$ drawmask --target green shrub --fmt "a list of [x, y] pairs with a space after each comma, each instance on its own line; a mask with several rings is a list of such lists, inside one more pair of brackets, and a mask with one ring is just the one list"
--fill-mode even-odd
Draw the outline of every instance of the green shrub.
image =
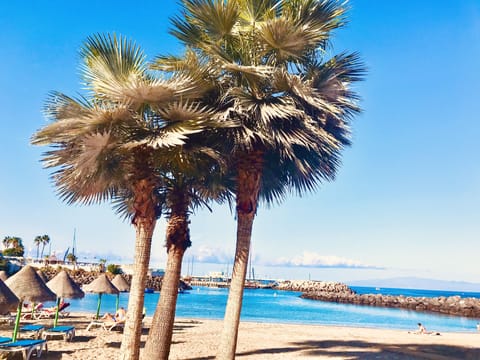
[[121, 274], [122, 272], [121, 267], [119, 265], [113, 264], [109, 264], [107, 267], [107, 271], [111, 273], [112, 274], [116, 275], [117, 274]]
[[23, 256], [24, 254], [24, 248], [22, 247], [14, 247], [12, 248], [8, 248], [3, 250], [3, 255], [6, 256]]

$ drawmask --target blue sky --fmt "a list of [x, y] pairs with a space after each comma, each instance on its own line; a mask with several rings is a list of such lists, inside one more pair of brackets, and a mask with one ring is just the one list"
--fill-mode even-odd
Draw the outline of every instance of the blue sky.
[[[407, 2], [401, 1], [351, 0], [348, 26], [334, 34], [334, 51], [359, 51], [369, 70], [367, 79], [356, 88], [362, 97], [363, 114], [353, 124], [353, 146], [345, 151], [342, 165], [335, 182], [324, 185], [317, 193], [301, 198], [291, 198], [273, 209], [259, 209], [253, 232], [253, 262], [257, 276], [347, 281], [361, 279], [409, 276], [479, 282], [478, 256], [480, 233], [480, 127], [478, 105], [480, 101], [480, 2], [476, 0]], [[106, 257], [111, 263], [132, 261], [134, 229], [115, 215], [108, 204], [88, 207], [64, 205], [56, 196], [47, 171], [38, 163], [43, 149], [29, 145], [29, 137], [46, 122], [40, 111], [49, 91], [57, 90], [72, 96], [81, 92], [78, 49], [88, 35], [117, 32], [135, 40], [151, 59], [158, 54], [180, 53], [181, 47], [168, 33], [169, 17], [176, 13], [176, 1], [112, 1], [94, 2], [36, 1], [0, 2], [0, 171], [0, 237], [20, 236], [34, 255], [33, 240], [36, 235], [49, 234], [52, 239], [52, 251], [63, 252], [70, 245], [76, 227], [78, 251], [84, 256]], [[186, 254], [196, 274], [231, 269], [235, 238], [235, 219], [227, 207], [214, 207], [214, 212], [199, 211], [192, 219], [191, 230], [193, 245]], [[166, 257], [163, 246], [165, 225], [161, 219], [154, 235], [152, 266], [163, 267]]]

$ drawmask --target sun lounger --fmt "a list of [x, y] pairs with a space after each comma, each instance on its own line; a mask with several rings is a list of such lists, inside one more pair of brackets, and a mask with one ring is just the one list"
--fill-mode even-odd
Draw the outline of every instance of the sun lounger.
[[123, 329], [125, 322], [124, 320], [116, 322], [109, 321], [95, 320], [94, 320], [90, 322], [91, 323], [87, 326], [86, 330], [89, 331], [94, 327], [101, 328], [106, 331], [111, 331], [115, 329], [116, 328], [121, 328]]
[[0, 337], [0, 344], [2, 343], [11, 342], [11, 338], [9, 337]]
[[105, 324], [107, 330], [110, 331], [114, 330], [115, 329], [121, 329], [123, 330], [125, 324], [125, 320], [120, 320], [122, 321], [114, 322], [109, 322]]
[[35, 339], [40, 339], [45, 328], [43, 325], [25, 325], [20, 328], [20, 332], [25, 333], [31, 333]]
[[87, 326], [86, 330], [89, 331], [94, 327], [99, 327], [105, 329], [103, 330], [107, 330], [106, 323], [104, 321], [98, 320], [92, 320], [88, 326]]
[[52, 328], [46, 329], [43, 333], [41, 338], [46, 339], [50, 336], [63, 336], [64, 340], [66, 341], [70, 341], [74, 338], [75, 334], [75, 327], [73, 326], [57, 326]]
[[15, 316], [13, 316], [9, 314], [4, 314], [6, 315], [0, 315], [0, 323], [8, 323], [9, 325], [13, 324], [15, 320]]
[[37, 358], [41, 356], [43, 350], [44, 348], [46, 353], [48, 351], [47, 342], [46, 340], [35, 340], [21, 339], [23, 340], [18, 340], [14, 342], [9, 342], [0, 344], [0, 352], [8, 353], [13, 352], [22, 352], [23, 358], [25, 360], [29, 360], [31, 355], [35, 352]]
[[22, 313], [21, 317], [23, 320], [30, 319], [38, 319], [39, 314], [43, 311], [43, 303], [38, 303], [33, 310], [31, 309], [26, 308], [22, 309]]
[[[45, 308], [38, 312], [38, 314], [34, 317], [37, 319], [45, 319], [52, 318], [55, 316], [56, 310], [55, 308]], [[68, 317], [70, 314], [70, 312], [63, 310], [66, 308], [71, 304], [69, 303], [64, 303], [60, 306], [59, 311], [59, 317]]]

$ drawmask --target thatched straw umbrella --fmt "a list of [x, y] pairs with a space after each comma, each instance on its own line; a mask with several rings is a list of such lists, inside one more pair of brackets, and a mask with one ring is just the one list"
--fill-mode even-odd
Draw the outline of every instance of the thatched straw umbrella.
[[32, 302], [54, 301], [56, 298], [55, 294], [50, 290], [31, 266], [27, 265], [14, 275], [7, 279], [5, 283], [20, 300], [18, 306], [16, 319], [12, 339], [12, 341], [16, 341], [21, 314], [22, 306], [25, 300]]
[[55, 317], [54, 322], [54, 326], [57, 326], [60, 303], [62, 298], [66, 298], [73, 299], [83, 298], [85, 294], [82, 290], [79, 285], [74, 282], [65, 270], [62, 270], [54, 277], [49, 281], [45, 284], [57, 295], [57, 301]]
[[96, 316], [95, 318], [98, 319], [100, 311], [101, 301], [102, 294], [118, 294], [119, 290], [112, 284], [105, 274], [101, 274], [98, 278], [94, 280], [89, 284], [85, 285], [83, 288], [86, 292], [98, 293], [98, 302]]
[[40, 270], [37, 270], [37, 273], [42, 280], [46, 283], [48, 282], [48, 280], [44, 273]]
[[7, 280], [8, 276], [8, 275], [5, 270], [1, 270], [3, 271], [0, 271], [0, 280], [4, 281]]
[[[112, 283], [119, 291], [120, 292], [129, 292], [130, 290], [130, 286], [126, 280], [121, 274], [118, 274], [113, 278]], [[118, 311], [119, 305], [119, 300], [120, 294], [117, 294], [116, 307], [116, 311]]]
[[0, 278], [0, 314], [4, 314], [11, 311], [14, 311], [17, 307], [20, 300], [18, 298], [7, 286]]

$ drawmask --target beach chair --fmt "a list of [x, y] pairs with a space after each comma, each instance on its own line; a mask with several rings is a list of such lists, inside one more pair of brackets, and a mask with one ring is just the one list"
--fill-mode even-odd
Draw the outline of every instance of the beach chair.
[[48, 352], [47, 341], [42, 339], [38, 340], [33, 340], [21, 339], [23, 340], [18, 340], [14, 342], [8, 342], [0, 344], [0, 353], [22, 352], [23, 358], [25, 360], [29, 360], [34, 352], [37, 358], [41, 356], [43, 349], [45, 349], [45, 352]]
[[0, 344], [2, 343], [11, 342], [12, 339], [10, 337], [6, 337], [0, 336]]
[[93, 327], [101, 328], [105, 330], [107, 330], [106, 323], [104, 321], [100, 320], [92, 320], [88, 326], [87, 325], [86, 331], [90, 331]]
[[23, 320], [32, 319], [37, 319], [43, 308], [43, 303], [39, 303], [37, 304], [36, 304], [34, 310], [27, 308], [22, 309], [22, 313], [21, 318]]
[[55, 326], [57, 327], [50, 328], [43, 331], [42, 338], [46, 340], [49, 337], [58, 336], [62, 336], [65, 341], [70, 341], [74, 338], [75, 334], [75, 327], [73, 326]]
[[3, 314], [5, 315], [0, 315], [0, 323], [8, 323], [6, 324], [11, 325], [13, 324], [15, 320], [15, 316], [13, 316], [10, 314]]
[[124, 330], [125, 320], [121, 320], [117, 322], [107, 322], [105, 325], [107, 331], [112, 331], [115, 329], [120, 330]]
[[[55, 315], [56, 311], [55, 307], [53, 308], [45, 308], [38, 312], [38, 315], [34, 318], [39, 319], [44, 319], [53, 318]], [[68, 317], [70, 314], [70, 312], [64, 310], [71, 304], [67, 302], [62, 304], [61, 305], [59, 309], [59, 317]]]
[[34, 339], [40, 339], [45, 328], [43, 325], [25, 325], [20, 328], [20, 332], [22, 333], [26, 333], [28, 337], [33, 335]]

